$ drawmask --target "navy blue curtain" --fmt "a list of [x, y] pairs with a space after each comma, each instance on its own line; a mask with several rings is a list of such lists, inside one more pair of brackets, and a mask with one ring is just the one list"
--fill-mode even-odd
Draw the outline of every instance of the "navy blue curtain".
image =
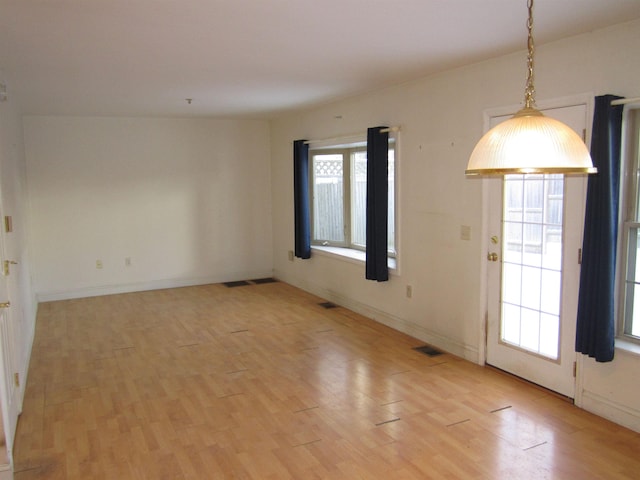
[[294, 226], [295, 248], [294, 252], [296, 257], [306, 259], [311, 257], [309, 187], [308, 183], [309, 175], [308, 155], [309, 145], [305, 143], [305, 140], [297, 140], [293, 142], [294, 176]]
[[388, 247], [388, 132], [380, 132], [387, 127], [368, 128], [367, 137], [367, 191], [366, 214], [366, 279], [380, 281], [388, 281], [387, 255]]
[[615, 298], [615, 278], [620, 180], [620, 163], [622, 116], [623, 106], [612, 106], [611, 101], [620, 98], [612, 95], [596, 96], [592, 134], [591, 155], [598, 173], [590, 176], [588, 180], [583, 247], [578, 306], [576, 338], [576, 351], [590, 356], [599, 362], [607, 362], [612, 360], [614, 356], [615, 322], [614, 312]]

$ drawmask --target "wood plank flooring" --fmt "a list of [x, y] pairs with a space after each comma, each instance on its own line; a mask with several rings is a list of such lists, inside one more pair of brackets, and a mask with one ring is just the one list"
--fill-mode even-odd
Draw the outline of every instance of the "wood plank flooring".
[[567, 401], [494, 370], [478, 366], [447, 354], [429, 357], [412, 349], [422, 343], [340, 307], [327, 310], [318, 305], [321, 299], [279, 282], [229, 288], [220, 284], [44, 303], [39, 308], [35, 340], [22, 414], [19, 421], [14, 452], [16, 480], [51, 479], [479, 479], [640, 479], [640, 435], [576, 408]]

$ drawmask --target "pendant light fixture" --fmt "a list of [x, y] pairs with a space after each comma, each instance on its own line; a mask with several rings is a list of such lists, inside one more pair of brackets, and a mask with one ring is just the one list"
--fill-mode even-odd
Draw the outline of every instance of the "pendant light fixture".
[[487, 132], [476, 145], [470, 157], [465, 175], [498, 175], [540, 173], [582, 174], [596, 172], [586, 145], [576, 132], [563, 123], [548, 117], [535, 108], [535, 89], [533, 83], [534, 69], [533, 12], [533, 0], [528, 0], [528, 45], [527, 65], [528, 69], [524, 99], [526, 105], [510, 119], [501, 123]]

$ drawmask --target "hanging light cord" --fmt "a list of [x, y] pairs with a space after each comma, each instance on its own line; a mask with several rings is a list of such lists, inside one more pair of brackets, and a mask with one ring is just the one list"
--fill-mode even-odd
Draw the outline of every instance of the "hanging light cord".
[[528, 47], [527, 63], [528, 71], [525, 92], [525, 108], [534, 108], [535, 104], [535, 89], [533, 84], [534, 70], [534, 51], [533, 28], [533, 0], [528, 0], [527, 6], [528, 8], [528, 18], [527, 22], [528, 36], [527, 49]]

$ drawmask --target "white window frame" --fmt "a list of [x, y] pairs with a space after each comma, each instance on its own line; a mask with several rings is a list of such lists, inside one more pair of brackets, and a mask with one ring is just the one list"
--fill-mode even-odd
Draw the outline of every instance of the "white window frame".
[[[627, 294], [629, 283], [629, 272], [640, 260], [640, 256], [636, 256], [637, 248], [632, 253], [629, 249], [635, 245], [635, 241], [631, 241], [631, 236], [634, 231], [640, 231], [640, 104], [627, 106], [623, 119], [623, 136], [622, 153], [623, 157], [620, 200], [620, 212], [618, 262], [618, 290], [619, 294], [618, 321], [618, 339], [640, 345], [640, 336], [631, 334], [633, 323], [633, 297]], [[640, 323], [640, 313], [637, 312], [635, 321]], [[640, 285], [636, 294], [640, 296]]]
[[[351, 237], [351, 218], [352, 214], [351, 201], [352, 196], [351, 187], [351, 169], [352, 165], [351, 156], [353, 152], [366, 152], [366, 141], [359, 141], [347, 144], [328, 144], [324, 143], [320, 146], [310, 146], [309, 153], [309, 187], [311, 202], [311, 246], [331, 254], [335, 254], [351, 258], [357, 261], [364, 261], [364, 253], [366, 246], [353, 243]], [[314, 228], [316, 215], [314, 199], [314, 155], [321, 154], [337, 154], [343, 154], [343, 196], [344, 242], [329, 241], [325, 239], [316, 239]], [[387, 251], [391, 269], [396, 268], [396, 261], [398, 246], [398, 204], [397, 200], [398, 194], [398, 156], [397, 142], [395, 137], [389, 136], [389, 149], [394, 151], [393, 173], [394, 185], [393, 199], [394, 209], [394, 223], [393, 228], [394, 248]]]
[[[355, 249], [363, 249], [354, 245], [351, 240], [351, 154], [357, 151], [361, 151], [367, 147], [356, 147], [350, 148], [347, 147], [343, 148], [332, 148], [310, 149], [309, 154], [311, 168], [309, 169], [310, 175], [310, 196], [312, 200], [311, 217], [311, 241], [312, 245], [317, 245], [339, 247]], [[342, 231], [343, 241], [341, 241], [325, 238], [318, 238], [315, 226], [318, 215], [315, 209], [316, 188], [315, 175], [315, 157], [319, 155], [338, 155], [342, 156], [342, 214], [343, 220]]]

